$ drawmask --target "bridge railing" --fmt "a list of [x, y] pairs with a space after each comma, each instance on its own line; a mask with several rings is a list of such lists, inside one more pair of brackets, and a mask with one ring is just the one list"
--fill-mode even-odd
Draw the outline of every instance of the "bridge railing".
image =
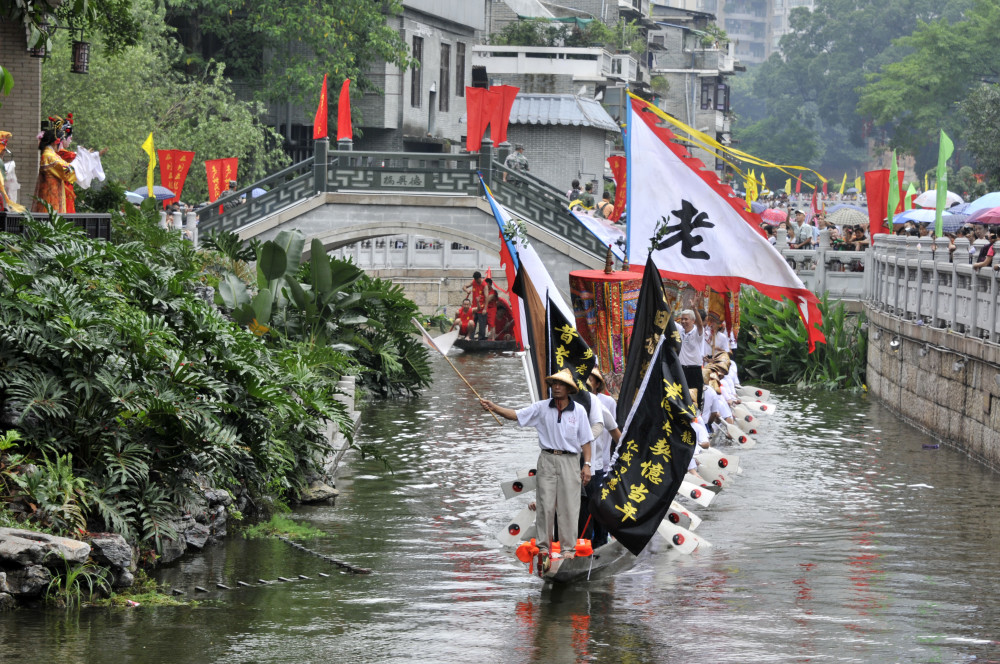
[[348, 192], [397, 193], [423, 195], [478, 196], [482, 194], [477, 173], [482, 172], [498, 200], [516, 214], [588, 252], [603, 257], [607, 248], [570, 216], [564, 193], [536, 177], [507, 169], [496, 159], [502, 156], [487, 138], [479, 153], [467, 154], [330, 150], [326, 140], [315, 141], [315, 157], [294, 165], [242, 189], [232, 191], [198, 212], [199, 234], [214, 231], [233, 231], [270, 216], [301, 201], [326, 192]]
[[[89, 238], [97, 239], [98, 238], [110, 241], [111, 237], [111, 215], [104, 213], [74, 213], [59, 215], [65, 219], [72, 222], [86, 233]], [[50, 218], [47, 213], [17, 213], [0, 211], [0, 231], [17, 234], [23, 234], [25, 227], [24, 222], [29, 217], [38, 220]]]
[[[993, 343], [1000, 343], [1000, 318], [998, 300], [1000, 293], [1000, 273], [991, 266], [975, 270], [970, 263], [969, 243], [964, 237], [956, 240], [956, 250], [951, 255], [947, 238], [892, 237], [879, 235], [875, 240], [875, 247], [871, 251], [871, 277], [868, 300], [877, 310], [920, 325], [927, 325]], [[978, 240], [974, 248], [976, 257], [986, 241]], [[1000, 252], [1000, 241], [993, 246], [995, 254]]]
[[227, 192], [215, 202], [198, 211], [198, 229], [200, 235], [215, 231], [233, 231], [271, 215], [299, 201], [316, 195], [314, 158], [309, 158], [271, 175], [247, 187]]

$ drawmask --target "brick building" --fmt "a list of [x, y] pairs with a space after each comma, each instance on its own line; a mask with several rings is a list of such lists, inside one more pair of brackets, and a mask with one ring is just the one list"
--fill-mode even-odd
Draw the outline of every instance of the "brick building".
[[0, 130], [12, 132], [13, 137], [8, 146], [17, 165], [17, 176], [21, 186], [17, 202], [30, 207], [30, 198], [34, 191], [38, 168], [38, 142], [36, 137], [40, 127], [41, 101], [41, 60], [28, 56], [26, 35], [23, 25], [0, 18], [0, 62], [14, 77], [15, 84], [9, 96], [0, 96]]

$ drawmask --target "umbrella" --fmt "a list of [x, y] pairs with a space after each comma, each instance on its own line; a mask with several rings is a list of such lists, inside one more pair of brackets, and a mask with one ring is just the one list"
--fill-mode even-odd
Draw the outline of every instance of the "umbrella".
[[971, 214], [966, 211], [971, 204], [972, 203], [962, 203], [949, 207], [946, 212], [953, 215], [958, 214]]
[[1000, 224], [1000, 206], [997, 207], [982, 209], [976, 211], [970, 214], [966, 220], [966, 223], [987, 225], [992, 224]]
[[986, 209], [1000, 206], [1000, 192], [991, 192], [973, 201], [965, 211], [966, 214], [971, 214], [981, 209]]
[[955, 214], [947, 214], [942, 216], [942, 232], [954, 232], [961, 228], [966, 222], [968, 218], [968, 215], [959, 213]]
[[866, 212], [861, 211], [848, 208], [843, 208], [827, 215], [826, 220], [840, 226], [849, 225], [858, 225], [867, 226], [869, 222], [869, 218]]
[[[165, 187], [159, 186], [154, 186], [153, 191], [154, 197], [159, 201], [170, 199], [175, 197], [175, 193]], [[147, 187], [143, 186], [135, 190], [135, 193], [145, 198], [149, 197]]]
[[850, 209], [858, 211], [867, 214], [867, 208], [855, 205], [843, 203], [842, 204], [838, 204], [831, 207], [826, 210], [827, 215], [831, 214], [841, 209]]
[[262, 196], [268, 191], [259, 187], [254, 187], [251, 192], [251, 198], [256, 198]]
[[[911, 209], [895, 215], [892, 223], [899, 224], [909, 221], [917, 223], [925, 223], [935, 221], [936, 215], [936, 210], [932, 209]], [[946, 213], [942, 217], [951, 215]]]
[[777, 208], [769, 208], [761, 213], [762, 219], [776, 223], [781, 223], [787, 219], [787, 212]]
[[845, 193], [849, 193], [854, 194], [858, 193], [858, 190], [856, 188], [852, 187], [845, 190]]
[[768, 209], [767, 205], [758, 201], [752, 201], [751, 204], [751, 212], [756, 213], [760, 213]]
[[125, 193], [125, 197], [128, 202], [135, 204], [141, 204], [145, 197], [135, 192], [127, 191]]
[[[937, 202], [937, 190], [928, 190], [913, 199], [913, 204], [926, 208], [936, 208]], [[963, 203], [964, 199], [958, 194], [947, 190], [945, 202], [945, 208], [958, 204]]]

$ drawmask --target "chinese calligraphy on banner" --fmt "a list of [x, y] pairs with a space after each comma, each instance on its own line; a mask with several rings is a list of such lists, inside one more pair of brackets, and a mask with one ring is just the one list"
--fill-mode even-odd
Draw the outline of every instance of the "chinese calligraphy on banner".
[[186, 178], [195, 154], [194, 152], [178, 150], [158, 150], [157, 153], [159, 161], [161, 185], [175, 193], [175, 197], [163, 201], [164, 207], [180, 200]]
[[[238, 158], [225, 158], [205, 161], [209, 198], [210, 202], [217, 200], [222, 193], [229, 189], [229, 182], [237, 179], [238, 163]], [[220, 205], [220, 215], [222, 210]]]
[[[664, 517], [684, 477], [694, 452], [695, 435], [690, 423], [694, 410], [683, 379], [683, 374], [676, 353], [679, 343], [673, 334], [662, 334], [659, 339], [649, 367], [632, 407], [604, 486], [592, 498], [589, 506], [592, 514], [624, 546], [636, 556], [644, 548]], [[671, 317], [665, 329], [674, 329]]]

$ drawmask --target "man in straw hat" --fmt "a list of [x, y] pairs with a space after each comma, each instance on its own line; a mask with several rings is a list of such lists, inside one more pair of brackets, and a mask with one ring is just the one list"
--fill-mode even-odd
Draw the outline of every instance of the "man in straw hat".
[[[567, 367], [546, 378], [546, 384], [550, 387], [552, 398], [540, 401], [518, 410], [502, 407], [486, 399], [480, 399], [482, 407], [507, 419], [516, 421], [520, 427], [533, 426], [537, 429], [541, 448], [536, 467], [537, 487], [536, 491], [538, 534], [535, 540], [540, 552], [540, 572], [547, 571], [550, 543], [555, 524], [558, 519], [561, 552], [563, 557], [571, 557], [575, 549], [580, 502], [581, 486], [590, 482], [592, 437], [589, 419], [584, 407], [568, 398], [579, 390], [573, 376]], [[580, 463], [581, 453], [583, 458], [582, 470]]]

